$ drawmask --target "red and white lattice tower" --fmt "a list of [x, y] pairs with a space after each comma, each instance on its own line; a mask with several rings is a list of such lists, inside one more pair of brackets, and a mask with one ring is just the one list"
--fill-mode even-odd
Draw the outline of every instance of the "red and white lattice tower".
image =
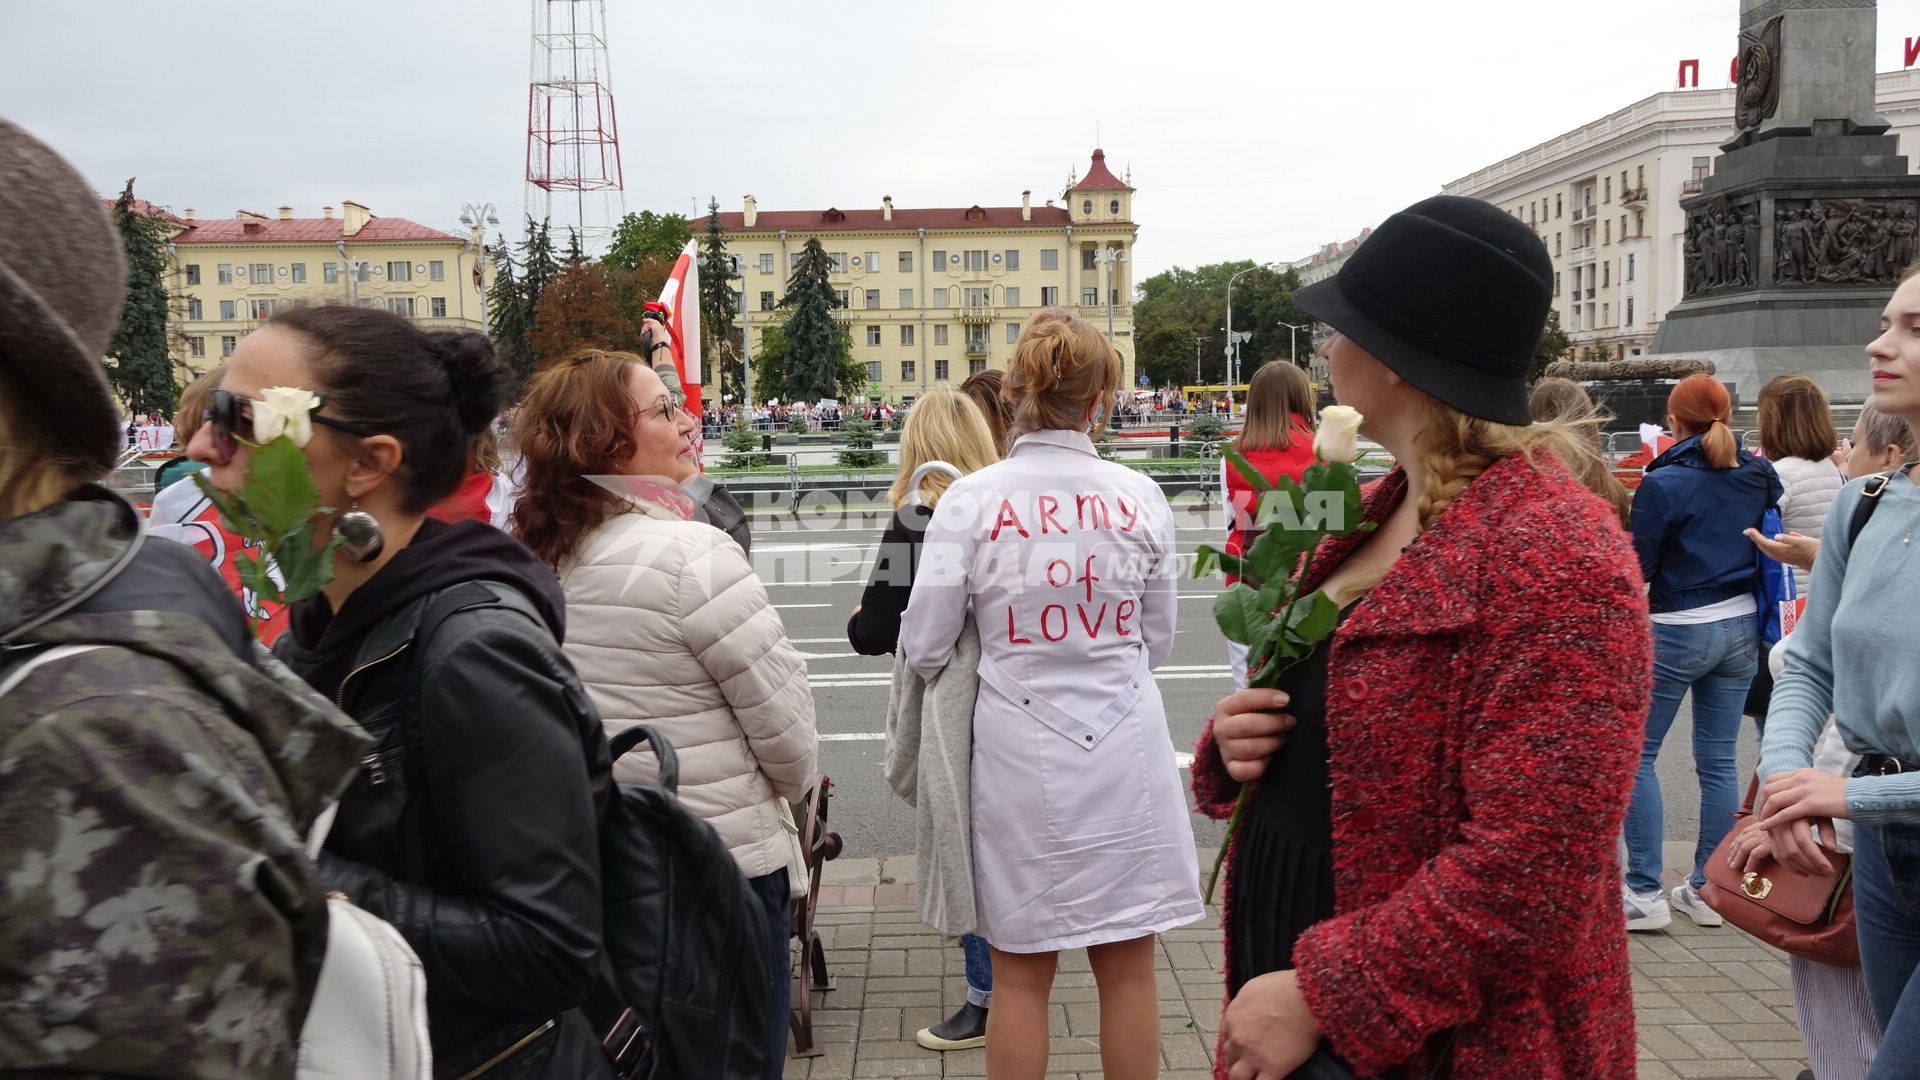
[[569, 230], [578, 230], [583, 247], [591, 254], [605, 245], [623, 212], [623, 177], [608, 57], [604, 0], [533, 0], [526, 168], [526, 214], [535, 221], [550, 221], [554, 248], [564, 251]]

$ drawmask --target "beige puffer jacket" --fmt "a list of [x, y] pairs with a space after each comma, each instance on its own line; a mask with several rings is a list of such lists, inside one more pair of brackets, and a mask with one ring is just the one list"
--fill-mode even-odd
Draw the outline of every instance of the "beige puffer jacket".
[[[635, 499], [634, 509], [611, 519], [589, 536], [560, 578], [567, 598], [566, 651], [611, 735], [642, 721], [654, 727], [676, 747], [681, 769], [679, 797], [717, 830], [748, 877], [761, 877], [787, 866], [789, 847], [774, 796], [798, 802], [814, 784], [817, 767], [816, 725], [807, 669], [742, 550], [725, 534], [704, 523], [689, 521], [653, 503]], [[647, 783], [656, 777], [652, 755], [636, 750], [615, 767], [616, 780]]]

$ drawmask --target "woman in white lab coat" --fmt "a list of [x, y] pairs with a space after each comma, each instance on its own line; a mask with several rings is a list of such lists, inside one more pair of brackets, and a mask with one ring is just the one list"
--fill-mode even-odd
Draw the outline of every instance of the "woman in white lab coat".
[[1087, 433], [1106, 415], [1119, 379], [1119, 356], [1092, 324], [1051, 308], [1030, 320], [1014, 348], [1005, 393], [1015, 407], [1015, 441], [1008, 458], [953, 482], [930, 520], [900, 645], [920, 675], [930, 678], [945, 668], [970, 607], [983, 644], [971, 773], [973, 866], [980, 935], [993, 947], [996, 998], [987, 1030], [988, 1076], [1020, 1080], [1045, 1076], [1048, 1050], [1047, 1005], [1059, 950], [1087, 947], [1100, 994], [1102, 1067], [1107, 1078], [1150, 1078], [1158, 1073], [1160, 1031], [1154, 976], [1154, 935], [1203, 917], [1195, 846], [1163, 705], [1150, 671], [1171, 653], [1176, 613], [1174, 530], [1166, 499], [1147, 476], [1099, 458]]

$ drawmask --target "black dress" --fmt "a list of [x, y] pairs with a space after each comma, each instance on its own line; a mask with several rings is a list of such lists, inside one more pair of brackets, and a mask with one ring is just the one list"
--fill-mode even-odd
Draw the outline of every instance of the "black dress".
[[[1236, 994], [1245, 982], [1261, 974], [1293, 968], [1292, 949], [1303, 930], [1334, 915], [1331, 802], [1325, 711], [1329, 642], [1323, 642], [1284, 675], [1279, 688], [1291, 696], [1287, 710], [1297, 721], [1256, 787], [1241, 824], [1233, 875], [1227, 936], [1230, 943], [1228, 966], [1229, 993]], [[1344, 623], [1351, 606], [1339, 616]]]

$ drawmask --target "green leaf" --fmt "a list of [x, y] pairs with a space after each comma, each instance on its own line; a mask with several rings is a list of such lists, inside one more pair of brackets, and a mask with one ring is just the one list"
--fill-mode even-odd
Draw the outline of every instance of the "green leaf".
[[1216, 569], [1224, 569], [1227, 574], [1237, 577], [1243, 576], [1243, 563], [1240, 557], [1227, 554], [1214, 548], [1210, 545], [1203, 544], [1196, 547], [1194, 578], [1203, 578], [1208, 576]]
[[283, 434], [252, 450], [242, 497], [267, 533], [262, 539], [275, 541], [295, 530], [315, 514], [319, 500], [318, 492], [308, 471], [304, 453]]
[[282, 603], [282, 594], [279, 585], [273, 580], [265, 557], [250, 551], [243, 551], [236, 554], [234, 561], [237, 576], [242, 584], [264, 602]]
[[1260, 605], [1257, 592], [1243, 581], [1223, 591], [1216, 599], [1214, 607], [1216, 621], [1226, 639], [1236, 643], [1251, 646], [1262, 639], [1271, 629], [1272, 618], [1269, 610]]
[[230, 530], [243, 538], [257, 540], [264, 539], [264, 530], [245, 504], [235, 497], [213, 485], [203, 471], [197, 471], [191, 477], [201, 493], [209, 499], [221, 515]]
[[1265, 610], [1273, 612], [1292, 602], [1298, 593], [1298, 584], [1288, 575], [1277, 577], [1258, 586], [1260, 606]]
[[1249, 463], [1239, 451], [1229, 444], [1222, 444], [1221, 453], [1231, 465], [1254, 490], [1261, 492], [1269, 492], [1275, 489], [1274, 483], [1270, 481], [1256, 468]]
[[1289, 609], [1287, 632], [1302, 642], [1316, 644], [1327, 639], [1338, 624], [1339, 609], [1324, 591], [1316, 590]]
[[1263, 636], [1261, 641], [1251, 646], [1247, 659], [1248, 670], [1253, 670], [1263, 664], [1274, 654], [1274, 639], [1270, 636]]
[[1270, 528], [1255, 538], [1242, 561], [1249, 577], [1256, 578], [1258, 583], [1271, 583], [1285, 580], [1291, 577], [1298, 563], [1302, 549], [1294, 546], [1287, 531]]
[[1334, 509], [1334, 520], [1326, 530], [1331, 536], [1344, 537], [1360, 529], [1363, 523], [1361, 494], [1357, 469], [1352, 464], [1343, 462], [1318, 462], [1303, 473], [1303, 482], [1309, 490], [1339, 494], [1339, 503]]
[[314, 548], [314, 525], [309, 521], [303, 523], [273, 548], [275, 561], [285, 582], [282, 589], [287, 602], [304, 599], [317, 594], [330, 582], [333, 575], [332, 556], [340, 541], [339, 536], [331, 536], [321, 548]]

